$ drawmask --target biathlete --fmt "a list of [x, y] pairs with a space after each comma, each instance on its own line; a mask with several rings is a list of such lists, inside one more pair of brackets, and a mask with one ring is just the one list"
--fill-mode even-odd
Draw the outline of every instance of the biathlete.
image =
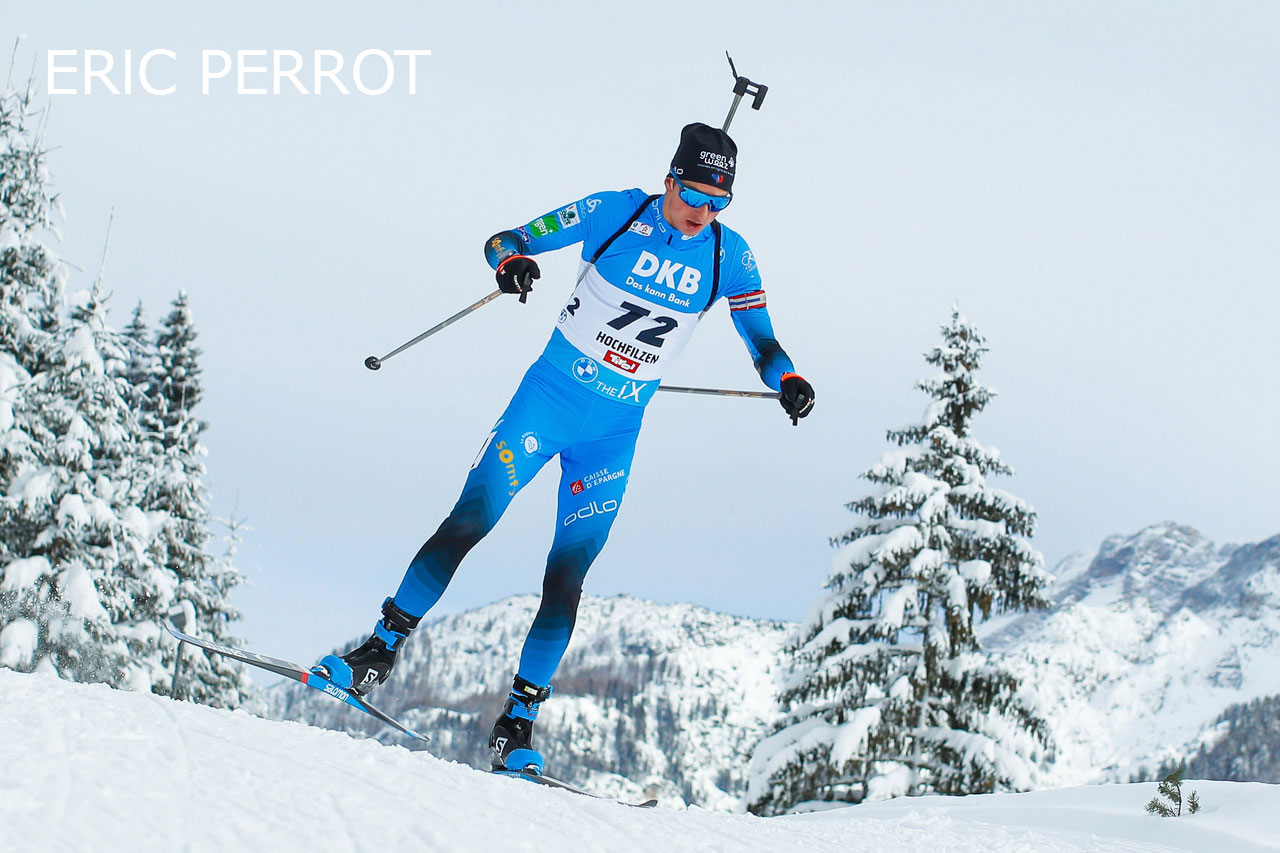
[[483, 250], [502, 291], [526, 297], [541, 272], [531, 256], [581, 242], [581, 272], [544, 352], [532, 365], [476, 457], [454, 510], [416, 554], [394, 596], [386, 599], [372, 635], [354, 651], [325, 657], [315, 670], [360, 696], [386, 680], [408, 635], [444, 592], [462, 559], [493, 527], [513, 498], [553, 456], [560, 456], [557, 526], [546, 569], [540, 606], [524, 644], [513, 687], [489, 739], [493, 769], [542, 771], [543, 757], [532, 748], [532, 727], [571, 637], [585, 574], [603, 547], [622, 502], [642, 417], [665, 369], [681, 353], [704, 313], [720, 298], [728, 299], [731, 317], [764, 383], [777, 392], [788, 417], [803, 418], [813, 409], [814, 393], [775, 339], [755, 258], [745, 240], [716, 219], [731, 202], [738, 148], [725, 131], [698, 122], [684, 127], [661, 195], [649, 195], [638, 189], [594, 194], [488, 239]]

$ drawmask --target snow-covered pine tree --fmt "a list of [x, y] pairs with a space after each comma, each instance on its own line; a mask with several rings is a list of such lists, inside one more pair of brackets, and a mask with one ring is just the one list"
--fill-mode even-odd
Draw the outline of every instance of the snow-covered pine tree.
[[1028, 788], [1037, 764], [1052, 750], [1046, 725], [1027, 703], [1015, 678], [982, 652], [975, 636], [975, 621], [996, 613], [1045, 607], [1043, 559], [1028, 542], [1035, 526], [1035, 511], [1019, 498], [986, 484], [987, 476], [1013, 474], [996, 450], [982, 446], [971, 434], [970, 423], [996, 393], [974, 380], [986, 347], [982, 337], [955, 307], [949, 324], [942, 326], [943, 344], [925, 357], [941, 372], [916, 384], [932, 398], [920, 423], [887, 432], [897, 447], [861, 476], [878, 485], [878, 493], [850, 503], [847, 508], [866, 517], [832, 541], [840, 548], [825, 590], [789, 647], [791, 676], [779, 699], [786, 712], [777, 730], [756, 748], [746, 804], [754, 814], [779, 814], [813, 801], [852, 802], [926, 793], [961, 794]]
[[36, 628], [34, 649], [26, 659], [6, 663], [19, 669], [49, 668], [70, 679], [149, 689], [160, 677], [160, 627], [154, 615], [170, 606], [177, 581], [149, 558], [149, 545], [160, 520], [158, 513], [146, 513], [139, 507], [140, 485], [151, 478], [136, 447], [137, 426], [124, 373], [128, 352], [122, 336], [107, 324], [105, 300], [97, 287], [74, 295], [71, 316], [50, 340], [43, 358], [46, 368], [31, 378], [14, 411], [35, 453], [15, 475], [9, 492], [0, 499], [0, 527], [25, 534], [12, 542], [26, 549], [6, 569], [5, 586], [21, 616]]
[[123, 330], [124, 339], [128, 352], [124, 376], [128, 384], [134, 409], [138, 419], [139, 437], [150, 453], [158, 453], [161, 445], [163, 398], [158, 392], [160, 364], [156, 346], [146, 322], [143, 304], [140, 300], [135, 307], [129, 323]]
[[[41, 115], [32, 105], [31, 87], [22, 92], [6, 91], [0, 94], [0, 360], [13, 360], [28, 376], [39, 369], [44, 338], [59, 328], [66, 268], [42, 240], [42, 231], [57, 236], [54, 219], [61, 207], [49, 180], [41, 138], [35, 128]], [[11, 381], [0, 385], [0, 394], [13, 392]]]
[[[29, 85], [24, 93], [0, 93], [0, 666], [55, 672], [76, 680], [99, 680], [140, 689], [168, 689], [174, 646], [161, 643], [161, 621], [179, 601], [195, 602], [207, 635], [226, 640], [225, 624], [236, 615], [225, 606], [226, 590], [241, 581], [229, 558], [195, 558], [199, 571], [178, 559], [177, 573], [166, 568], [172, 554], [207, 542], [207, 514], [195, 437], [203, 426], [184, 413], [199, 397], [189, 322], [177, 321], [159, 335], [173, 355], [166, 375], [155, 342], [147, 340], [140, 307], [124, 336], [107, 325], [105, 301], [98, 285], [79, 299], [70, 321], [61, 321], [65, 268], [39, 238], [42, 231], [52, 232], [57, 200], [51, 191]], [[245, 677], [225, 663], [188, 665], [186, 695], [216, 704], [234, 704], [253, 689]], [[184, 508], [182, 496], [195, 490], [197, 510]], [[194, 486], [181, 482], [195, 472]]]
[[[0, 95], [0, 494], [5, 490], [17, 461], [28, 453], [20, 436], [13, 433], [13, 404], [31, 375], [39, 371], [46, 342], [59, 323], [66, 269], [42, 240], [42, 232], [54, 233], [54, 215], [60, 210], [44, 164], [44, 152], [39, 138], [33, 128], [40, 116], [31, 105], [31, 87], [22, 93], [7, 90]], [[0, 567], [7, 561], [3, 560], [4, 537], [0, 536]]]
[[[154, 364], [143, 360], [137, 374], [150, 374], [145, 417], [158, 430], [159, 474], [151, 484], [143, 503], [148, 509], [164, 511], [165, 522], [156, 540], [157, 559], [178, 577], [177, 601], [189, 602], [194, 621], [185, 629], [204, 638], [235, 645], [230, 624], [241, 617], [229, 602], [230, 591], [244, 580], [234, 565], [234, 543], [221, 557], [209, 554], [210, 526], [209, 498], [205, 485], [204, 448], [198, 439], [207, 425], [193, 415], [193, 407], [202, 400], [200, 353], [186, 293], [180, 291], [153, 342]], [[174, 692], [180, 697], [221, 707], [237, 707], [255, 693], [243, 667], [226, 658], [187, 651]], [[165, 652], [166, 665], [171, 669], [177, 645], [169, 645]], [[135, 311], [134, 328], [142, 325], [141, 315]]]
[[0, 553], [0, 666], [35, 666], [39, 632], [36, 602], [26, 591], [37, 576], [47, 575], [49, 566], [28, 558], [38, 528], [7, 511], [8, 501], [22, 497], [14, 491], [14, 479], [35, 466], [37, 451], [24, 419], [31, 408], [23, 404], [33, 375], [41, 370], [52, 334], [58, 330], [66, 269], [42, 240], [43, 232], [53, 232], [58, 206], [44, 163], [44, 150], [36, 128], [40, 114], [33, 108], [31, 85], [21, 92], [7, 90], [0, 93], [0, 504]]

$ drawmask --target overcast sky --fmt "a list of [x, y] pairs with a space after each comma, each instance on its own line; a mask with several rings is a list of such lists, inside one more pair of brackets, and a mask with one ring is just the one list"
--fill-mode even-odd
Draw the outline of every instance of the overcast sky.
[[[1037, 544], [1050, 564], [1109, 535], [1172, 518], [1223, 542], [1255, 541], [1280, 532], [1277, 248], [1280, 229], [1280, 7], [1273, 3], [466, 3], [104, 4], [0, 0], [0, 44], [18, 46], [16, 76], [45, 83], [46, 50], [176, 53], [150, 66], [168, 95], [56, 95], [47, 126], [51, 168], [66, 210], [59, 252], [73, 265], [72, 290], [96, 275], [110, 212], [116, 211], [105, 273], [119, 327], [139, 299], [155, 323], [179, 288], [188, 290], [204, 351], [209, 482], [220, 515], [236, 506], [251, 526], [238, 563], [250, 581], [234, 598], [246, 615], [240, 632], [262, 651], [307, 662], [369, 627], [412, 555], [453, 505], [475, 452], [549, 334], [576, 267], [576, 249], [541, 257], [543, 277], [528, 305], [502, 299], [371, 373], [361, 365], [494, 289], [481, 249], [484, 238], [598, 189], [659, 189], [682, 124], [722, 122], [731, 97], [726, 47], [742, 73], [770, 87], [762, 111], [740, 110], [732, 128], [741, 152], [734, 204], [722, 218], [753, 245], [780, 341], [818, 392], [815, 413], [795, 429], [773, 401], [659, 395], [649, 407], [623, 512], [585, 588], [780, 619], [802, 619], [831, 567], [827, 538], [853, 519], [842, 505], [869, 491], [859, 476], [886, 448], [884, 430], [917, 420], [927, 400], [912, 384], [932, 371], [923, 360], [956, 301], [990, 340], [982, 378], [1001, 393], [974, 429], [1019, 471], [999, 483], [1039, 509]], [[201, 50], [299, 50], [308, 83], [315, 51], [422, 50], [414, 96], [401, 76], [386, 95], [237, 95], [230, 76], [201, 94]], [[444, 614], [538, 588], [554, 522], [554, 467], [525, 490], [492, 535], [473, 551], [437, 611]], [[715, 309], [667, 380], [673, 384], [761, 387], [723, 306]]]

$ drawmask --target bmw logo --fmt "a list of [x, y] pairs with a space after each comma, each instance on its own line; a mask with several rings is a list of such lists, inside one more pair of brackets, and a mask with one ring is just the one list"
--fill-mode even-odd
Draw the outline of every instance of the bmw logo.
[[598, 374], [599, 368], [596, 362], [590, 358], [584, 357], [579, 359], [574, 363], [573, 369], [574, 374], [578, 380], [584, 383], [588, 383], [594, 380]]

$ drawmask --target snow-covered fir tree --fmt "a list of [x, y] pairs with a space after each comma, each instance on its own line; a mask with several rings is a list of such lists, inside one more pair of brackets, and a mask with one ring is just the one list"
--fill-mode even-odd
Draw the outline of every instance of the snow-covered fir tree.
[[124, 371], [127, 349], [120, 334], [107, 325], [104, 298], [97, 287], [77, 294], [70, 318], [49, 341], [43, 360], [47, 367], [30, 379], [14, 410], [33, 451], [0, 499], [0, 520], [13, 560], [5, 568], [4, 585], [10, 606], [35, 634], [34, 646], [3, 661], [19, 669], [51, 669], [68, 678], [147, 689], [160, 678], [160, 628], [153, 616], [170, 605], [177, 582], [149, 557], [149, 545], [161, 519], [140, 509], [141, 486], [152, 477], [136, 447], [137, 428]]
[[54, 218], [61, 210], [48, 174], [42, 140], [36, 128], [41, 114], [33, 107], [30, 87], [23, 92], [7, 91], [0, 94], [0, 308], [0, 342], [29, 374], [37, 368], [41, 337], [53, 332], [59, 325], [66, 268], [41, 239], [41, 231], [57, 236]]
[[140, 440], [148, 447], [148, 452], [158, 452], [163, 429], [161, 420], [162, 400], [155, 392], [159, 384], [160, 361], [150, 330], [146, 323], [144, 306], [140, 301], [135, 307], [130, 320], [123, 330], [124, 338], [128, 353], [124, 376], [128, 384], [138, 422]]
[[[36, 127], [40, 114], [32, 107], [31, 86], [24, 91], [0, 92], [0, 497], [13, 497], [15, 479], [35, 466], [37, 451], [27, 419], [31, 408], [21, 404], [29, 390], [32, 375], [40, 371], [53, 334], [58, 329], [66, 269], [43, 241], [44, 232], [53, 232], [58, 205], [44, 162], [44, 150]], [[37, 529], [0, 507], [0, 666], [34, 665], [39, 632], [31, 597], [24, 592], [36, 576], [48, 573], [39, 560], [27, 562]]]
[[48, 338], [59, 326], [66, 269], [42, 240], [42, 232], [54, 233], [54, 217], [59, 208], [47, 174], [41, 140], [33, 127], [40, 117], [31, 104], [31, 88], [23, 92], [6, 91], [0, 95], [0, 488], [8, 483], [16, 458], [27, 452], [20, 441], [12, 442], [13, 404], [28, 379], [41, 368], [41, 360]]
[[920, 423], [887, 432], [894, 448], [862, 476], [878, 486], [877, 492], [847, 506], [864, 517], [832, 541], [839, 549], [825, 590], [789, 648], [791, 675], [779, 698], [786, 713], [777, 731], [758, 745], [746, 805], [757, 814], [780, 814], [814, 801], [852, 802], [926, 793], [959, 794], [1025, 789], [1051, 750], [1046, 725], [1029, 706], [1016, 679], [980, 650], [974, 622], [996, 613], [1045, 607], [1042, 556], [1029, 544], [1036, 518], [1033, 508], [1015, 496], [987, 484], [988, 476], [1013, 474], [998, 452], [974, 439], [970, 424], [996, 394], [974, 378], [986, 349], [982, 336], [957, 308], [942, 329], [943, 343], [925, 357], [940, 372], [916, 385], [932, 398]]
[[149, 477], [137, 465], [131, 408], [120, 360], [124, 352], [118, 335], [106, 325], [104, 300], [97, 288], [82, 297], [68, 320], [61, 317], [64, 268], [41, 238], [43, 231], [56, 235], [53, 218], [58, 206], [50, 186], [29, 85], [24, 92], [0, 95], [0, 456], [0, 666], [54, 671], [72, 678], [145, 686], [149, 670], [159, 663], [156, 644], [141, 638], [134, 624], [138, 602], [154, 596], [155, 573], [145, 555], [150, 523], [136, 505], [138, 485]]
[[[229, 602], [230, 591], [244, 580], [233, 564], [238, 537], [233, 528], [228, 549], [220, 557], [209, 553], [211, 519], [202, 458], [206, 452], [199, 439], [207, 425], [193, 414], [193, 408], [203, 398], [196, 333], [186, 293], [181, 292], [154, 338], [153, 361], [142, 360], [136, 375], [148, 375], [149, 386], [144, 416], [158, 433], [159, 471], [146, 493], [144, 506], [165, 513], [156, 543], [156, 558], [178, 577], [177, 599], [188, 615], [187, 631], [208, 639], [235, 644], [230, 625], [241, 617]], [[176, 695], [203, 703], [229, 707], [238, 706], [254, 692], [243, 667], [222, 657], [187, 651], [176, 684]], [[165, 664], [171, 668], [176, 647], [166, 649]], [[140, 312], [135, 312], [131, 337], [142, 323]]]
[[[139, 306], [125, 334], [108, 325], [101, 281], [75, 298], [70, 317], [62, 317], [65, 269], [40, 236], [53, 233], [56, 198], [51, 192], [29, 87], [25, 92], [0, 94], [0, 666], [53, 672], [69, 678], [165, 692], [170, 688], [176, 647], [160, 625], [177, 608], [194, 614], [188, 629], [223, 641], [236, 614], [227, 603], [227, 592], [242, 579], [231, 563], [234, 547], [220, 559], [205, 553], [209, 520], [198, 436], [204, 426], [189, 411], [200, 398], [198, 356], [185, 296], [179, 297], [163, 329], [151, 340]], [[180, 695], [219, 705], [236, 705], [253, 691], [241, 667], [189, 654], [177, 686]]]

